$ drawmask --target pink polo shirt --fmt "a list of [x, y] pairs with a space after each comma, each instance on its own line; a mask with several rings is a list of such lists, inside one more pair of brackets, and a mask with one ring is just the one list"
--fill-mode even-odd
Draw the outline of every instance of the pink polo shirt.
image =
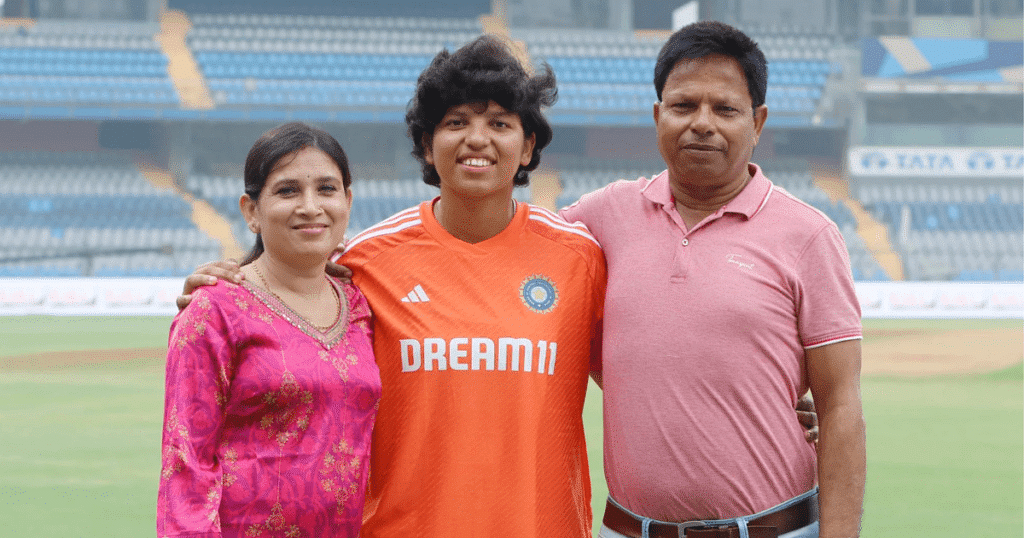
[[773, 184], [752, 164], [752, 180], [736, 198], [688, 231], [676, 210], [666, 171], [651, 180], [619, 181], [586, 196], [560, 213], [567, 221], [583, 221], [603, 246], [608, 266], [603, 348], [604, 414], [604, 465], [610, 496], [634, 513], [668, 521], [734, 517], [764, 510], [812, 488], [816, 484], [815, 451], [805, 440], [794, 411], [798, 396], [807, 389], [804, 349], [861, 337], [860, 313], [845, 245], [836, 225], [823, 214]]

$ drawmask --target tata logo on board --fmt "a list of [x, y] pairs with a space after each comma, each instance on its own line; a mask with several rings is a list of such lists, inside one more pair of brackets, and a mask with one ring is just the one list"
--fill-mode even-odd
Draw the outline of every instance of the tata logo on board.
[[996, 164], [996, 159], [992, 153], [984, 152], [976, 152], [971, 154], [967, 161], [967, 164], [970, 169], [975, 171], [982, 170], [993, 170]]
[[848, 161], [851, 174], [869, 176], [917, 176], [1012, 177], [1019, 178], [1024, 176], [1024, 150], [1017, 148], [907, 148], [885, 147], [858, 147], [850, 150]]
[[884, 153], [879, 151], [869, 151], [864, 152], [860, 160], [862, 169], [872, 169], [883, 170], [888, 166], [889, 162]]

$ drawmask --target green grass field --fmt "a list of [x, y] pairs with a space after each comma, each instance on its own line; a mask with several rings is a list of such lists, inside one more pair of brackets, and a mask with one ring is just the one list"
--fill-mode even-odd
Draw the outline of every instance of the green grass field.
[[[169, 318], [100, 318], [0, 317], [0, 469], [0, 537], [133, 537], [154, 535], [155, 496], [160, 459], [163, 381], [162, 361], [152, 358], [121, 356], [119, 360], [73, 366], [48, 365], [28, 366], [10, 357], [33, 353], [161, 347], [166, 341]], [[863, 537], [873, 538], [908, 538], [946, 536], [1009, 538], [1022, 536], [1024, 504], [1024, 372], [1019, 364], [1005, 371], [970, 376], [915, 378], [865, 378], [863, 392], [868, 432], [868, 475]], [[600, 392], [593, 387], [585, 411], [591, 460], [595, 514], [600, 518], [606, 492], [601, 467]], [[868, 321], [866, 326], [945, 330], [962, 326], [1021, 327], [1020, 321], [970, 322]]]

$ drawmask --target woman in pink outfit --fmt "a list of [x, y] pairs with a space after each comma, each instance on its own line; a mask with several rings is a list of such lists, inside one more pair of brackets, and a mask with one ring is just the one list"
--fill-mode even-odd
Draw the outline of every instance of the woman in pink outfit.
[[381, 389], [379, 372], [373, 356], [370, 312], [364, 296], [355, 288], [325, 275], [327, 257], [343, 239], [352, 202], [350, 168], [340, 144], [326, 132], [294, 122], [266, 132], [252, 147], [245, 164], [245, 192], [239, 204], [251, 230], [257, 234], [256, 245], [243, 264], [244, 281], [239, 285], [224, 281], [197, 290], [192, 302], [172, 323], [168, 349], [161, 477], [158, 496], [157, 532], [159, 537], [358, 537], [368, 474], [371, 435]]

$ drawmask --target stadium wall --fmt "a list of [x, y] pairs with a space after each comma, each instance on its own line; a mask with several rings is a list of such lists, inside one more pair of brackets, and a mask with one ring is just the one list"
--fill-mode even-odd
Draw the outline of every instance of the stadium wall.
[[[27, 315], [52, 315], [71, 316], [94, 315], [172, 315], [176, 313], [175, 298], [181, 292], [182, 278], [117, 279], [109, 278], [11, 278], [0, 280], [0, 316]], [[953, 319], [1024, 319], [1024, 284], [1009, 282], [856, 282], [864, 318]]]

